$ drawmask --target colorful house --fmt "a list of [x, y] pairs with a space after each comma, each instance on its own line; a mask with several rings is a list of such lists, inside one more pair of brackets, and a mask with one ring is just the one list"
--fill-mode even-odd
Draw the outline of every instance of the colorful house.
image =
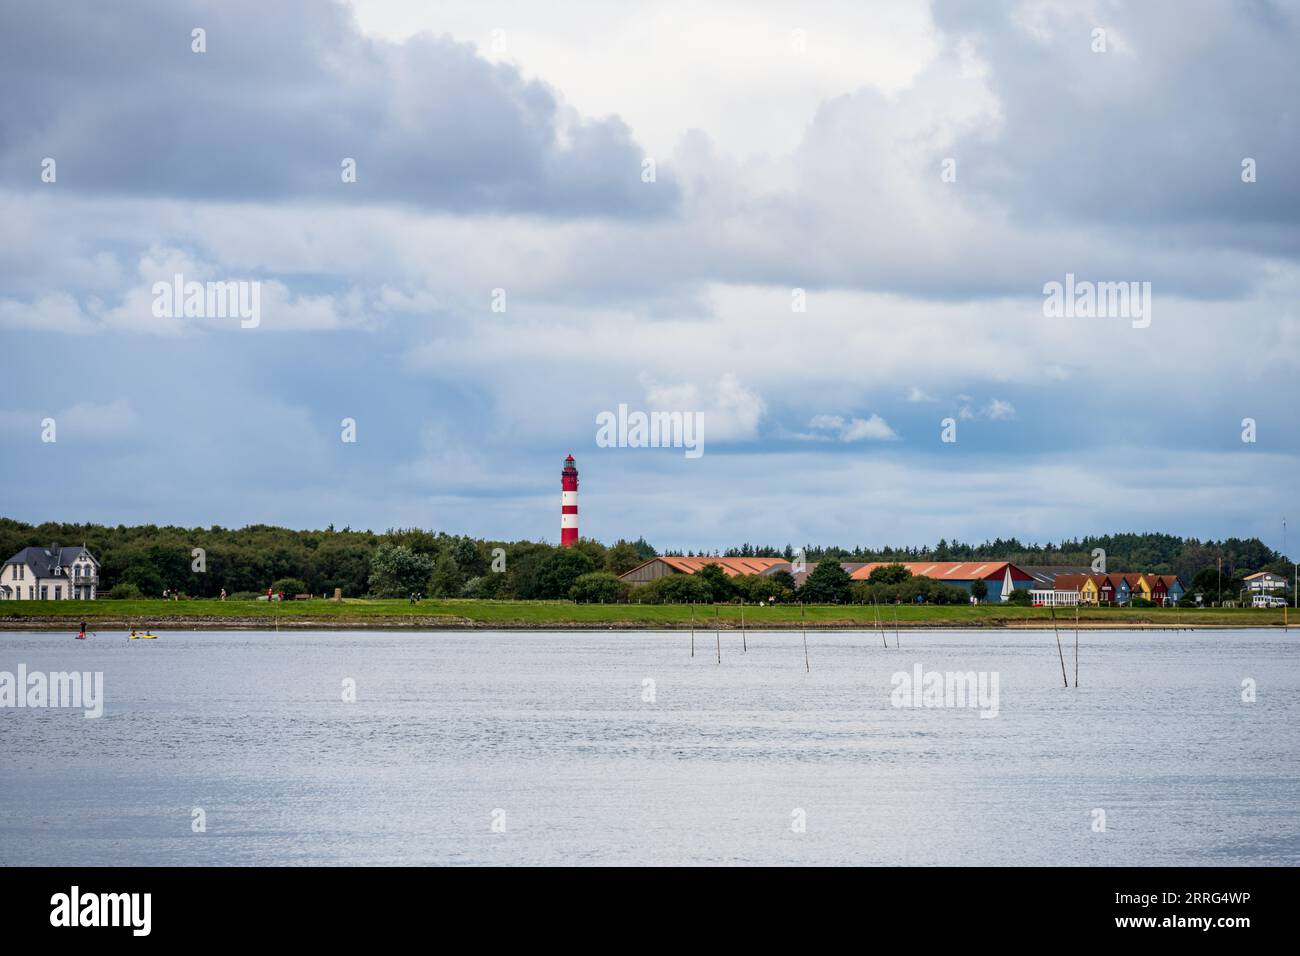
[[[1114, 586], [1108, 575], [1090, 574], [1061, 574], [1054, 577], [1051, 600], [1044, 595], [1034, 603], [1057, 606], [1080, 604], [1097, 606], [1101, 604], [1111, 604], [1114, 599]], [[1035, 596], [1039, 596], [1040, 591], [1034, 591]]]
[[1180, 580], [1176, 575], [1162, 575], [1160, 579], [1164, 582], [1165, 592], [1165, 600], [1162, 602], [1164, 606], [1172, 606], [1177, 604], [1185, 595], [1185, 589]]
[[1151, 600], [1151, 586], [1145, 575], [1137, 573], [1124, 573], [1111, 575], [1115, 583], [1117, 604], [1128, 605], [1135, 599]]

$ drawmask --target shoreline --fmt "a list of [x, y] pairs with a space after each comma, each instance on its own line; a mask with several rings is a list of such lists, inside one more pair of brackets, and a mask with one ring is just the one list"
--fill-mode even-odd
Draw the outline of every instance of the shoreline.
[[[116, 618], [88, 619], [88, 632], [141, 629], [152, 632], [181, 631], [447, 631], [513, 631], [562, 632], [581, 631], [690, 632], [690, 623], [617, 621], [495, 622], [449, 617], [416, 615], [407, 619], [371, 620], [310, 619], [274, 620], [251, 618], [150, 618], [146, 621]], [[1290, 631], [1282, 622], [1218, 623], [1131, 621], [1108, 622], [1080, 620], [1077, 630], [1102, 631], [1130, 630], [1151, 631], [1196, 631], [1273, 629]], [[1028, 631], [1055, 631], [1053, 625], [1035, 620], [994, 620], [978, 622], [910, 621], [889, 622], [883, 629], [886, 634], [893, 630]], [[784, 622], [766, 622], [757, 627], [746, 622], [745, 633], [818, 631], [875, 632], [880, 628], [870, 623], [843, 621], [809, 621], [805, 624]], [[75, 633], [78, 622], [43, 618], [23, 620], [0, 620], [0, 632], [28, 632]], [[697, 620], [694, 629], [703, 634], [710, 630], [742, 631], [736, 620]], [[1076, 629], [1073, 619], [1056, 625], [1063, 632]]]

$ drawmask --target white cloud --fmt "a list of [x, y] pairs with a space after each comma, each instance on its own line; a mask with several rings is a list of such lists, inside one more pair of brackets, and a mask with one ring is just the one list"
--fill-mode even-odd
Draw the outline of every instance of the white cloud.
[[647, 376], [641, 376], [647, 410], [701, 412], [704, 417], [705, 433], [708, 441], [751, 441], [757, 436], [758, 427], [766, 409], [766, 404], [757, 392], [747, 387], [733, 374], [727, 373], [711, 384], [703, 387], [689, 383], [667, 384], [655, 382]]
[[980, 419], [997, 421], [1015, 418], [1016, 411], [1012, 403], [1004, 400], [994, 398], [981, 407], [974, 408], [969, 404], [965, 404], [972, 400], [968, 396], [961, 396], [964, 402], [958, 413], [958, 417], [963, 420], [975, 420]]
[[[829, 432], [838, 440], [845, 443], [866, 440], [886, 441], [897, 440], [898, 435], [888, 423], [877, 414], [873, 413], [868, 419], [852, 418], [847, 420], [840, 415], [819, 414], [810, 419], [808, 427], [817, 432], [824, 433]], [[824, 435], [801, 435], [795, 437], [806, 438], [814, 438], [828, 437]]]
[[[652, 156], [668, 157], [688, 130], [705, 129], [724, 151], [743, 154], [790, 151], [797, 143], [819, 103], [866, 86], [891, 94], [903, 90], [936, 54], [938, 44], [927, 4], [893, 0], [864, 4], [846, 0], [831, 0], [797, 8], [736, 0], [718, 0], [705, 6], [685, 0], [666, 0], [648, 5], [612, 5], [602, 0], [576, 0], [560, 5], [444, 0], [435, 6], [415, 0], [351, 0], [359, 25], [369, 34], [399, 41], [425, 29], [474, 44], [484, 58], [510, 63], [560, 89], [568, 102], [585, 115], [619, 114]], [[801, 29], [807, 48], [800, 54], [792, 43]]]

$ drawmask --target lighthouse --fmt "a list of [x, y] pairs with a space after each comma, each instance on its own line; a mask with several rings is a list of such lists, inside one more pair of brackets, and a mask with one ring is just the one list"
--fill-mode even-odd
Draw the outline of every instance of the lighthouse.
[[561, 528], [561, 547], [570, 547], [577, 543], [578, 537], [578, 473], [573, 455], [566, 456], [562, 473], [562, 505]]

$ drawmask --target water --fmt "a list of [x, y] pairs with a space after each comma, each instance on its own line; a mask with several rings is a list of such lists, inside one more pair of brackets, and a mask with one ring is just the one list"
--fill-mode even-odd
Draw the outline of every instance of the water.
[[[1273, 632], [1082, 632], [1079, 689], [1064, 690], [1052, 632], [903, 631], [901, 649], [883, 649], [877, 633], [809, 633], [809, 674], [799, 633], [750, 634], [745, 654], [738, 634], [722, 634], [722, 666], [716, 664], [714, 632], [699, 631], [692, 660], [687, 633], [469, 633], [174, 633], [148, 643], [104, 634], [81, 643], [64, 634], [0, 633], [0, 671], [103, 671], [106, 705], [99, 720], [73, 710], [0, 709], [0, 863], [56, 865], [239, 864], [1300, 864], [1300, 634]], [[990, 720], [969, 708], [902, 709], [890, 705], [891, 675], [919, 663], [927, 670], [997, 672], [1000, 713]], [[1257, 701], [1242, 702], [1242, 681], [1257, 681]], [[207, 832], [192, 833], [193, 809], [206, 813]], [[356, 681], [356, 703], [341, 701], [346, 678]], [[1094, 832], [1095, 809], [1105, 810], [1105, 832]], [[1073, 632], [1062, 635], [1071, 675]], [[654, 681], [654, 702], [643, 701], [646, 678]], [[806, 831], [791, 828], [802, 809]]]

